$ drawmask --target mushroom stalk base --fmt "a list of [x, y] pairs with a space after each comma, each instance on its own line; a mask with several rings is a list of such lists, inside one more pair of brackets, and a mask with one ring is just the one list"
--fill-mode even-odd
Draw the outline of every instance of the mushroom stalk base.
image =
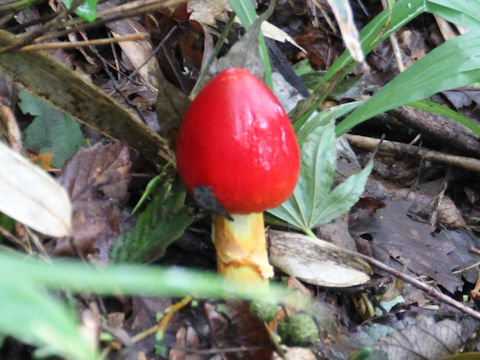
[[226, 278], [238, 282], [244, 282], [250, 284], [256, 283], [268, 290], [268, 284], [269, 278], [273, 276], [273, 269], [268, 260], [267, 246], [264, 226], [263, 213], [253, 213], [245, 215], [232, 214], [234, 221], [230, 221], [221, 216], [214, 216], [213, 221], [212, 238], [216, 248], [217, 256], [218, 273], [222, 274]]

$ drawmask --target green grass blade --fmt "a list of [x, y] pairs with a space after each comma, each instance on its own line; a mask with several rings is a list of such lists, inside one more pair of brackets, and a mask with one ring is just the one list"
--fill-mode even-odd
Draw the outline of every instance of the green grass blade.
[[[370, 52], [381, 42], [387, 38], [394, 32], [398, 30], [413, 19], [427, 10], [426, 0], [399, 0], [395, 4], [391, 9], [390, 27], [387, 29], [384, 28], [389, 18], [389, 9], [383, 11], [361, 30], [360, 37], [364, 54], [366, 55]], [[325, 76], [324, 81], [328, 80], [338, 71], [347, 65], [354, 66], [353, 60], [348, 51], [345, 51], [332, 65]]]
[[[427, 10], [426, 0], [399, 0], [393, 7], [385, 10], [378, 15], [368, 24], [364, 27], [360, 33], [360, 39], [365, 56], [369, 53], [381, 42], [386, 39], [394, 32], [398, 30], [413, 19]], [[289, 114], [297, 126], [298, 129], [321, 104], [328, 94], [323, 93], [324, 88], [328, 89], [334, 89], [339, 82], [347, 75], [356, 64], [348, 51], [345, 51], [332, 65], [319, 83], [315, 86], [314, 91], [310, 97], [297, 105]], [[308, 107], [305, 110], [303, 102], [307, 103]], [[384, 27], [389, 24], [388, 28]], [[321, 92], [321, 94], [316, 93]]]
[[457, 112], [451, 109], [431, 101], [423, 100], [412, 102], [406, 105], [422, 110], [427, 111], [448, 117], [460, 123], [471, 130], [480, 137], [480, 126], [475, 123]]
[[15, 285], [25, 282], [53, 289], [70, 290], [78, 292], [85, 291], [101, 294], [116, 294], [152, 296], [165, 296], [182, 297], [188, 294], [204, 298], [218, 298], [233, 297], [241, 299], [253, 299], [277, 302], [283, 302], [290, 292], [278, 285], [271, 284], [269, 293], [265, 294], [264, 289], [253, 286], [246, 287], [229, 282], [225, 282], [217, 274], [178, 268], [163, 268], [156, 266], [146, 266], [129, 264], [115, 265], [110, 265], [106, 268], [100, 269], [75, 261], [58, 260], [51, 264], [34, 260], [22, 258], [11, 253], [0, 252], [0, 274], [9, 274], [8, 281]]
[[480, 33], [468, 33], [446, 42], [432, 51], [390, 82], [364, 104], [345, 119], [337, 126], [337, 135], [342, 135], [358, 124], [376, 115], [404, 104], [426, 98], [438, 92], [471, 84], [480, 81]]
[[428, 11], [433, 14], [437, 15], [451, 22], [465, 27], [472, 31], [476, 31], [480, 29], [480, 0], [459, 1], [457, 0], [428, 0]]

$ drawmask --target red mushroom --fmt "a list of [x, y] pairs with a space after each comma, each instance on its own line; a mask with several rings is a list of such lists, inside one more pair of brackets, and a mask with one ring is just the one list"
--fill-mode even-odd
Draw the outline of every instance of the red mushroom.
[[230, 221], [221, 216], [214, 216], [212, 236], [217, 252], [218, 272], [228, 278], [245, 281], [257, 281], [268, 286], [268, 278], [274, 274], [268, 260], [262, 211], [276, 207], [286, 200], [294, 190], [297, 181], [300, 165], [299, 151], [294, 131], [284, 110], [272, 92], [258, 78], [242, 68], [230, 68], [220, 73], [206, 85], [191, 104], [184, 118], [179, 135], [176, 153], [178, 171], [188, 191], [198, 186], [209, 186], [217, 199], [231, 214], [234, 221]]

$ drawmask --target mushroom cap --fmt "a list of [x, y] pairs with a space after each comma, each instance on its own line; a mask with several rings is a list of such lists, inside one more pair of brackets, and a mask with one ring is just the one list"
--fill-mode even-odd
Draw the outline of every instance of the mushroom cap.
[[243, 214], [262, 211], [278, 206], [290, 196], [296, 185], [300, 167], [300, 157], [296, 136], [286, 113], [272, 92], [257, 78], [249, 72], [240, 68], [231, 68], [221, 72], [206, 85], [191, 104], [184, 118], [179, 134], [176, 153], [178, 171], [188, 191], [198, 186], [210, 186], [216, 198], [230, 213]]

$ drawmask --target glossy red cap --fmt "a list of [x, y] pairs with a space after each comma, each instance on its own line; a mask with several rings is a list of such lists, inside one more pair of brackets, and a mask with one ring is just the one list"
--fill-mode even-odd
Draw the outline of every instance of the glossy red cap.
[[257, 78], [249, 72], [240, 68], [231, 68], [221, 72], [204, 87], [190, 106], [184, 118], [180, 131], [177, 145], [176, 156], [178, 170], [189, 193], [195, 186], [210, 186], [219, 202], [231, 213], [240, 214], [259, 212], [276, 207], [288, 198], [294, 190], [299, 173], [300, 163], [299, 151], [294, 131], [284, 110], [272, 92]]

